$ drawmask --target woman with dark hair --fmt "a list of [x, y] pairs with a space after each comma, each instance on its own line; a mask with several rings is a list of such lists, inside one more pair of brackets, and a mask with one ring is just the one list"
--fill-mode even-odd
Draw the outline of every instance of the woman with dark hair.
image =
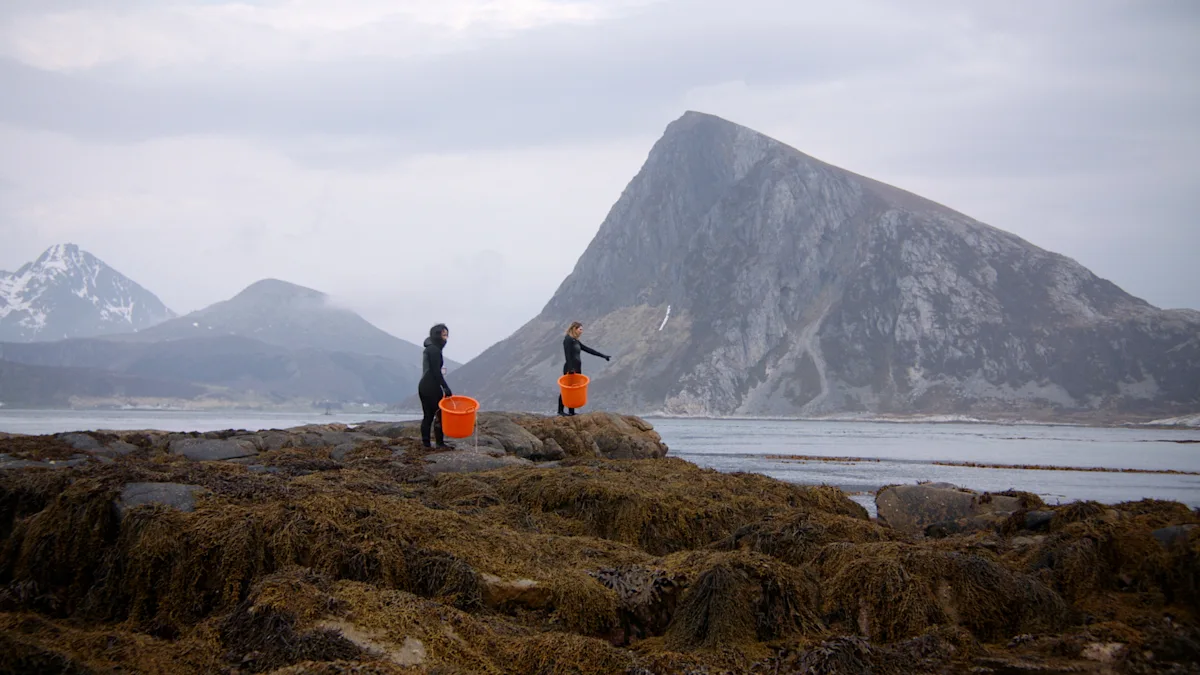
[[[584, 330], [581, 322], [575, 321], [570, 324], [563, 341], [565, 360], [563, 375], [573, 373], [580, 374], [582, 365], [581, 352], [586, 352], [609, 361], [611, 357], [588, 347], [580, 342], [579, 338]], [[572, 416], [576, 414], [574, 408], [569, 409], [569, 413], [564, 411], [564, 403], [560, 392], [558, 399], [558, 416]]]
[[430, 443], [431, 427], [434, 432], [437, 447], [445, 447], [439, 404], [443, 397], [453, 395], [444, 377], [442, 350], [448, 340], [448, 327], [440, 322], [430, 329], [429, 336], [424, 342], [422, 373], [418, 386], [418, 392], [423, 411], [423, 417], [420, 429], [422, 445], [427, 448], [433, 447]]

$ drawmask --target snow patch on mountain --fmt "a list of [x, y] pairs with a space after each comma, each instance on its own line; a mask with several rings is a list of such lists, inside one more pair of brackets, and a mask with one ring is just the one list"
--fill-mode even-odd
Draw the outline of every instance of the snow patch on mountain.
[[14, 273], [0, 271], [0, 341], [29, 342], [129, 332], [152, 326], [175, 316], [156, 296], [78, 246], [69, 243], [52, 245], [34, 261], [26, 264]]

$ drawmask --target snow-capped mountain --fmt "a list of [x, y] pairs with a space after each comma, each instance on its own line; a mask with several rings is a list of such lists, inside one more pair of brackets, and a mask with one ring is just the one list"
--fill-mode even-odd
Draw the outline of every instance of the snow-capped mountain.
[[33, 262], [23, 266], [15, 273], [0, 271], [0, 341], [17, 342], [46, 341], [130, 332], [149, 327], [176, 316], [155, 295], [77, 246], [69, 243], [51, 246]]

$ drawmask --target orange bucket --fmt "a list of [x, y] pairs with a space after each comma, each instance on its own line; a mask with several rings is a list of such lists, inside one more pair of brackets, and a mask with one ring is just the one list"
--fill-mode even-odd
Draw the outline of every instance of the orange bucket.
[[441, 411], [441, 424], [444, 436], [454, 438], [466, 438], [471, 436], [474, 430], [476, 415], [479, 405], [475, 399], [464, 396], [455, 395], [442, 398], [438, 405]]
[[587, 401], [587, 388], [590, 380], [586, 375], [580, 374], [566, 374], [559, 378], [558, 382], [560, 386], [561, 395], [563, 402], [565, 408], [581, 408], [585, 406]]

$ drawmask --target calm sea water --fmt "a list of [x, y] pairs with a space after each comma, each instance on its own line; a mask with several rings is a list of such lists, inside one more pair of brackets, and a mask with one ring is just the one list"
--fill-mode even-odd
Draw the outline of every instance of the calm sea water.
[[[1200, 508], [1200, 475], [1072, 471], [1065, 469], [1094, 467], [1114, 469], [1172, 470], [1200, 473], [1200, 444], [1180, 441], [1200, 441], [1200, 430], [1111, 429], [1068, 426], [740, 420], [650, 419], [675, 456], [722, 471], [750, 471], [797, 483], [836, 485], [873, 512], [872, 492], [883, 485], [931, 480], [943, 481], [978, 490], [1019, 489], [1034, 492], [1052, 504], [1087, 499], [1110, 503], [1148, 498], [1176, 500]], [[0, 431], [34, 434], [101, 429], [156, 429], [180, 431], [284, 428], [303, 424], [418, 419], [420, 414], [342, 413], [228, 413], [133, 411], [21, 411], [0, 409]], [[935, 462], [1060, 466], [1065, 470], [1032, 470], [946, 466]]]

